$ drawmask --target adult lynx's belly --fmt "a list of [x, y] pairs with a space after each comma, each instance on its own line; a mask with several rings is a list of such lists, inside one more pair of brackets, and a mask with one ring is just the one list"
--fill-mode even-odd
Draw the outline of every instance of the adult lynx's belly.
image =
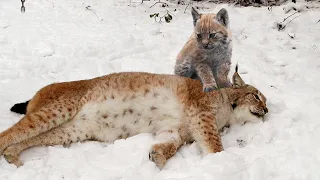
[[[74, 119], [73, 123], [77, 126], [87, 126], [88, 130], [92, 131], [95, 139], [103, 141], [113, 141], [120, 138], [124, 138], [141, 133], [146, 133], [153, 132], [180, 124], [182, 108], [173, 92], [164, 88], [156, 88], [141, 92], [125, 92], [118, 94], [106, 94], [107, 99], [99, 101], [91, 102], [86, 104]], [[100, 97], [106, 96], [104, 95]]]

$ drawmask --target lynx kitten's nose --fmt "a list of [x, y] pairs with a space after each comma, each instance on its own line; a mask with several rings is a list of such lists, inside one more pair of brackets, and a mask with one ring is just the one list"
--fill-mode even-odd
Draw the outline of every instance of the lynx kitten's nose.
[[265, 114], [268, 113], [268, 108], [264, 108], [264, 112]]

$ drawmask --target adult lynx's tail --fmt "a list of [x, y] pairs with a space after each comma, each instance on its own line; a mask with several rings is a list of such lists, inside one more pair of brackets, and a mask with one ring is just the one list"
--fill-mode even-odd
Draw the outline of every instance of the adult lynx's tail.
[[29, 102], [29, 99], [28, 101], [21, 103], [14, 104], [11, 108], [10, 111], [21, 114], [26, 114], [27, 106]]

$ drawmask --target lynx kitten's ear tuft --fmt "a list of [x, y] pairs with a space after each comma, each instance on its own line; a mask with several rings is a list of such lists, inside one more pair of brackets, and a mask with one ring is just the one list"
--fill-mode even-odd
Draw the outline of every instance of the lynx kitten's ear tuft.
[[217, 14], [215, 18], [216, 18], [216, 19], [219, 23], [227, 28], [229, 27], [229, 18], [227, 10], [224, 8], [222, 8]]
[[238, 63], [235, 68], [235, 71], [232, 78], [233, 82], [233, 87], [235, 88], [239, 88], [245, 85], [245, 83], [242, 79], [238, 73]]
[[193, 24], [195, 27], [197, 20], [199, 20], [201, 16], [196, 10], [193, 6], [191, 12], [193, 19]]

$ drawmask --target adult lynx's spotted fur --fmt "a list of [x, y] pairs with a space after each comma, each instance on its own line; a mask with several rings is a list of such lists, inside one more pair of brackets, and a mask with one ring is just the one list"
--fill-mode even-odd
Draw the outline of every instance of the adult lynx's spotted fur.
[[188, 41], [180, 52], [177, 57], [174, 73], [181, 76], [189, 77], [193, 79], [200, 79], [203, 84], [203, 90], [206, 92], [212, 91], [218, 87], [222, 88], [232, 86], [228, 77], [231, 65], [232, 47], [232, 40], [231, 33], [229, 30], [229, 17], [226, 9], [222, 8], [217, 14], [212, 13], [200, 14], [192, 7], [192, 14], [194, 27], [194, 31]]
[[202, 86], [200, 81], [180, 76], [133, 72], [122, 72], [86, 80], [51, 84], [38, 91], [28, 104], [26, 115], [13, 126], [0, 134], [0, 154], [4, 154], [5, 160], [20, 167], [22, 163], [18, 157], [21, 152], [29, 147], [43, 145], [67, 145], [73, 142], [91, 140], [106, 142], [112, 142], [118, 139], [125, 138], [141, 133], [153, 133], [156, 137], [157, 143], [152, 145], [149, 155], [150, 159], [157, 164], [160, 168], [164, 166], [166, 160], [173, 156], [184, 142], [196, 140], [205, 154], [219, 152], [223, 150], [218, 130], [227, 125], [238, 123], [261, 121], [267, 112], [266, 99], [261, 92], [252, 86], [245, 84], [236, 71], [233, 76], [233, 87], [206, 93], [202, 91]]

